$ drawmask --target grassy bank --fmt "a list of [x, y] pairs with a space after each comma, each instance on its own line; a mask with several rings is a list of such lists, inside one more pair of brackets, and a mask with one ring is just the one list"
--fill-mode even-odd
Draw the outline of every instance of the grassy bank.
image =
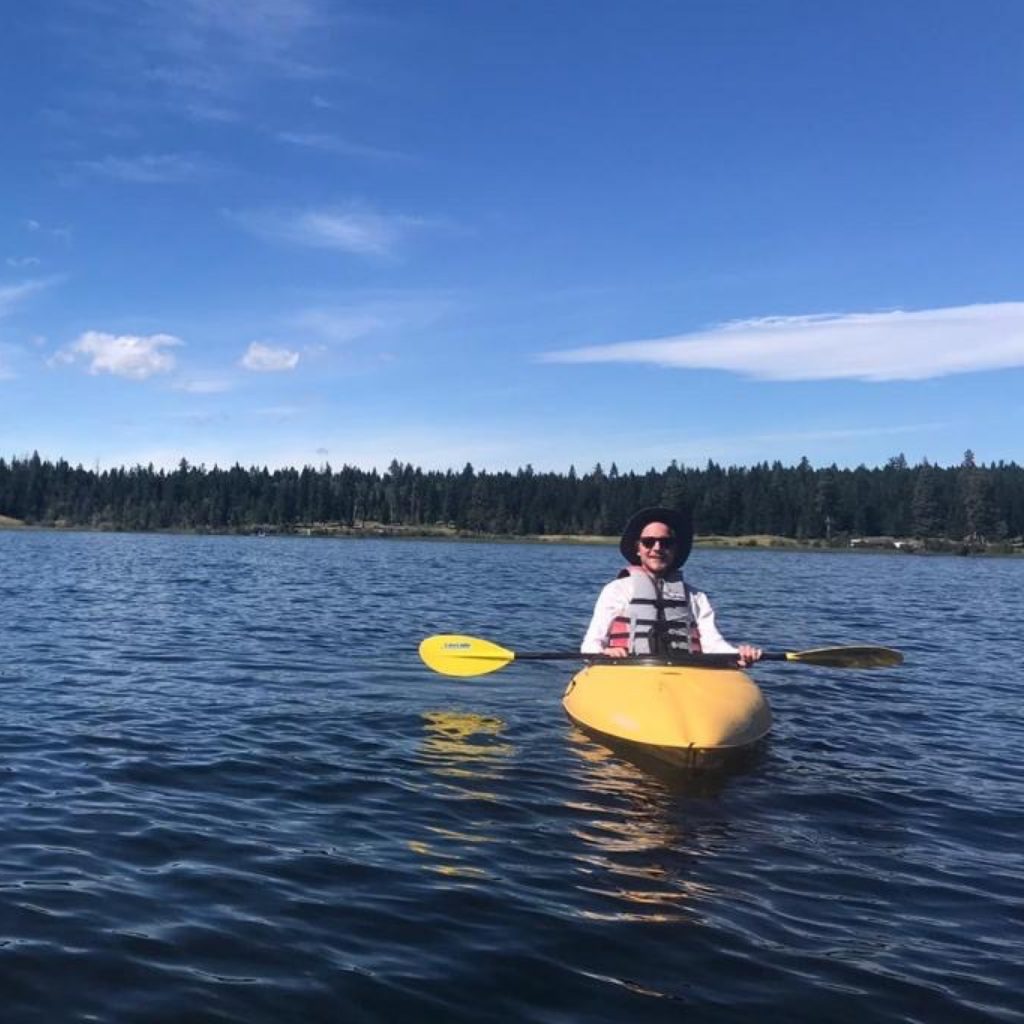
[[777, 535], [761, 534], [751, 535], [729, 536], [718, 535], [696, 536], [695, 545], [699, 547], [758, 548], [788, 548], [801, 549], [822, 547], [826, 545], [824, 541], [813, 541], [805, 542], [790, 538]]
[[[0, 515], [0, 529], [32, 529], [101, 532], [138, 532], [229, 535], [429, 539], [551, 544], [573, 544], [617, 547], [620, 537], [588, 534], [499, 534], [461, 529], [441, 524], [412, 526], [368, 521], [355, 525], [336, 523], [314, 523], [283, 526], [255, 524], [222, 529], [196, 528], [145, 530], [125, 530], [111, 523], [77, 524], [64, 521], [28, 524], [12, 517]], [[932, 538], [853, 537], [841, 536], [804, 540], [773, 534], [734, 535], [697, 535], [693, 545], [698, 548], [767, 549], [781, 550], [889, 552], [897, 554], [1024, 555], [1024, 537], [993, 542]]]

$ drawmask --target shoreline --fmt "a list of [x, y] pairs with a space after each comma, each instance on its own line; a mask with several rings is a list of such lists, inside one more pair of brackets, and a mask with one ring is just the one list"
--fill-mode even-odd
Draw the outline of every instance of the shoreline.
[[[369, 522], [356, 526], [334, 523], [303, 524], [284, 527], [266, 524], [220, 529], [202, 527], [134, 530], [106, 525], [94, 526], [65, 523], [29, 523], [0, 514], [0, 531], [23, 531], [270, 537], [317, 537], [324, 538], [449, 540], [479, 542], [616, 546], [620, 539], [616, 536], [576, 534], [502, 534], [463, 530], [450, 526], [408, 526]], [[843, 535], [829, 540], [822, 538], [807, 540], [771, 534], [732, 535], [697, 535], [694, 539], [694, 549], [753, 549], [781, 551], [916, 554], [1015, 556], [1024, 555], [1024, 542], [1020, 539], [995, 543], [959, 541], [946, 538], [862, 538]]]

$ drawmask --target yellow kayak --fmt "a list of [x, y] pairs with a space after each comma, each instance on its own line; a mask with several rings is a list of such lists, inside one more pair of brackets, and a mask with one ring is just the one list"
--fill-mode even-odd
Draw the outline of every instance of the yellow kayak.
[[639, 662], [589, 665], [572, 678], [563, 698], [563, 707], [572, 721], [597, 739], [641, 747], [645, 753], [678, 766], [707, 766], [722, 763], [734, 755], [754, 748], [768, 733], [773, 719], [766, 699], [751, 678], [737, 669], [708, 668], [661, 664], [646, 660]]

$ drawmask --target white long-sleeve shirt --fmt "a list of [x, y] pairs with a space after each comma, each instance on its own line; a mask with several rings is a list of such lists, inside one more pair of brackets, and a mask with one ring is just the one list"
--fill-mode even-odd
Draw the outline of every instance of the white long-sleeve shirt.
[[[608, 633], [614, 619], [628, 614], [628, 608], [632, 593], [632, 583], [630, 577], [624, 577], [608, 583], [600, 593], [596, 602], [592, 618], [580, 648], [582, 653], [602, 653], [608, 645]], [[710, 653], [737, 653], [737, 649], [720, 634], [715, 622], [715, 614], [706, 593], [688, 587], [691, 616], [699, 631], [702, 652]]]

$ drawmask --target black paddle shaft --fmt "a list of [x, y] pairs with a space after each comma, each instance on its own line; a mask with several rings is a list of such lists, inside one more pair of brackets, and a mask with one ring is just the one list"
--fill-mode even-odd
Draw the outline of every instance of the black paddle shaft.
[[[572, 652], [532, 652], [516, 653], [514, 660], [518, 661], [533, 660], [583, 660], [593, 663], [623, 665], [658, 665], [721, 668], [736, 668], [738, 661], [738, 654], [689, 654], [681, 652], [665, 656], [634, 655], [621, 658], [612, 658], [599, 654], [590, 654], [574, 651]], [[766, 653], [763, 657], [773, 660], [785, 660], [785, 654], [772, 655]]]

